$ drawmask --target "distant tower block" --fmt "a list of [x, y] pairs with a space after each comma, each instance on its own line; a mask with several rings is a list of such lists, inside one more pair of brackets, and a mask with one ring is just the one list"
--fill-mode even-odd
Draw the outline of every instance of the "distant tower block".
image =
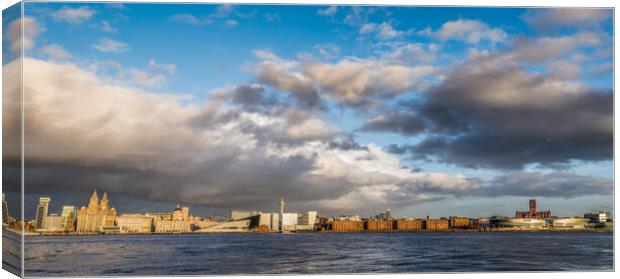
[[282, 197], [279, 204], [280, 206], [279, 223], [279, 230], [282, 231], [283, 231], [283, 217], [284, 213], [285, 203], [283, 198]]
[[386, 211], [386, 219], [392, 219], [392, 212], [390, 208], [387, 208]]
[[36, 228], [39, 229], [43, 228], [44, 221], [48, 214], [49, 205], [51, 201], [51, 198], [47, 197], [40, 197], [39, 199], [39, 203], [37, 207], [35, 223]]

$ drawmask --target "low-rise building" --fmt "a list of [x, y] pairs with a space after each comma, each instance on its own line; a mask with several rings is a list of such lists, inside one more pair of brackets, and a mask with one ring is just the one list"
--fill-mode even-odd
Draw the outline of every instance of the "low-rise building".
[[423, 221], [421, 220], [413, 220], [399, 219], [394, 222], [395, 226], [395, 229], [399, 231], [412, 231], [421, 230], [423, 226]]
[[230, 213], [230, 220], [240, 220], [249, 218], [257, 215], [261, 212], [257, 211], [248, 211], [236, 210], [232, 210]]
[[50, 214], [44, 218], [43, 227], [42, 229], [39, 229], [39, 231], [44, 232], [62, 232], [63, 230], [62, 222], [63, 220], [62, 216], [61, 216], [57, 214]]
[[332, 220], [334, 221], [330, 221], [330, 225], [329, 227], [332, 231], [341, 232], [350, 232], [361, 231], [364, 229], [364, 225], [362, 221], [352, 220]]
[[283, 214], [282, 215], [282, 230], [285, 231], [293, 231], [297, 230], [298, 213], [285, 213]]
[[471, 227], [471, 223], [469, 218], [466, 217], [452, 216], [449, 219], [449, 227], [453, 229], [467, 229]]
[[437, 231], [441, 231], [448, 230], [449, 228], [449, 222], [448, 220], [438, 219], [427, 219], [425, 222], [425, 228], [426, 230]]
[[153, 223], [154, 217], [148, 216], [141, 214], [124, 214], [117, 217], [116, 221], [119, 228], [120, 233], [151, 233], [153, 230]]
[[371, 219], [364, 221], [364, 229], [370, 231], [389, 231], [393, 230], [393, 221], [389, 220]]
[[596, 223], [606, 223], [609, 216], [609, 214], [608, 212], [600, 211], [598, 212], [593, 212], [584, 214], [584, 218], [587, 218], [591, 220], [591, 222]]
[[259, 231], [264, 231], [262, 232], [271, 231], [278, 231], [279, 229], [279, 213], [260, 213], [258, 216], [258, 222], [257, 227]]
[[558, 219], [553, 219], [552, 222], [552, 226], [556, 228], [563, 228], [578, 229], [582, 229], [586, 227], [586, 224], [591, 220], [587, 218], [560, 218]]
[[315, 225], [317, 218], [317, 212], [315, 211], [309, 211], [302, 213], [298, 214], [297, 226], [297, 230], [313, 230], [315, 229]]
[[189, 221], [181, 220], [167, 220], [157, 219], [159, 220], [155, 220], [155, 232], [158, 233], [184, 233], [191, 232], [191, 226]]

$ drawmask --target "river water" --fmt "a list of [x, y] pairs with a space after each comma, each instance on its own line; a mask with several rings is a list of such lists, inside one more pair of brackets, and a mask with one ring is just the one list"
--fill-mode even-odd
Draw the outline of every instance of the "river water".
[[447, 233], [308, 233], [286, 234], [219, 234], [173, 235], [75, 236], [45, 237], [26, 237], [25, 276], [74, 276], [183, 275], [216, 274], [269, 274], [352, 273], [470, 272], [491, 271], [609, 271], [613, 269], [613, 234], [590, 232], [546, 232], [530, 233], [522, 232], [508, 233], [451, 232]]

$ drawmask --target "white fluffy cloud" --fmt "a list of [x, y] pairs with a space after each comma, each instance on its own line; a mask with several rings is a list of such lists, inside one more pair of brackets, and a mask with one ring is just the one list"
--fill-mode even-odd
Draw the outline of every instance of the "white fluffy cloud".
[[91, 18], [96, 12], [87, 6], [83, 6], [78, 8], [74, 8], [64, 7], [61, 9], [52, 13], [51, 16], [57, 21], [64, 21], [69, 23], [76, 24], [81, 23]]
[[112, 27], [110, 23], [108, 21], [104, 20], [102, 21], [101, 22], [101, 29], [103, 32], [112, 33], [118, 33], [118, 30]]
[[335, 14], [337, 12], [338, 8], [335, 6], [330, 6], [330, 7], [323, 9], [318, 10], [317, 13], [318, 14], [324, 16], [331, 16]]
[[321, 102], [320, 94], [332, 97], [341, 102], [352, 105], [367, 105], [372, 102], [372, 98], [392, 97], [410, 90], [421, 88], [426, 85], [426, 79], [437, 71], [433, 66], [418, 66], [412, 67], [399, 64], [393, 64], [371, 59], [346, 59], [333, 63], [328, 63], [309, 61], [300, 62], [282, 59], [270, 51], [256, 51], [256, 55], [261, 61], [256, 65], [255, 70], [260, 81], [276, 88], [290, 92], [305, 104], [315, 105]]
[[498, 43], [505, 41], [508, 37], [507, 33], [503, 30], [499, 28], [492, 28], [485, 23], [477, 20], [458, 19], [460, 20], [450, 21], [443, 24], [440, 29], [434, 31], [427, 29], [421, 32], [421, 34], [431, 35], [443, 41], [454, 40], [462, 41], [469, 44], [475, 45], [481, 43], [481, 42]]
[[41, 47], [41, 50], [44, 54], [53, 59], [66, 59], [72, 56], [71, 55], [71, 54], [61, 46], [57, 44], [52, 44]]
[[389, 22], [384, 22], [379, 24], [375, 23], [366, 23], [360, 26], [360, 34], [375, 34], [378, 39], [385, 40], [391, 39], [405, 35], [408, 32], [396, 30]]
[[128, 46], [125, 43], [111, 39], [112, 38], [102, 37], [97, 44], [92, 45], [92, 47], [100, 51], [105, 52], [123, 52], [128, 50]]
[[[21, 52], [21, 49], [28, 50], [34, 47], [35, 43], [35, 37], [44, 30], [37, 22], [34, 18], [30, 17], [22, 17], [24, 18], [17, 19], [10, 23], [7, 33], [7, 37], [10, 42], [10, 50], [14, 52]], [[22, 24], [23, 26], [23, 35], [22, 32]]]

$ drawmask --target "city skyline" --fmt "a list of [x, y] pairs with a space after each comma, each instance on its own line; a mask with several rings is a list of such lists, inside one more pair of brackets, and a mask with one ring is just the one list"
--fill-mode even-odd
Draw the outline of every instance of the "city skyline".
[[[24, 71], [28, 126], [26, 133], [26, 216], [33, 216], [40, 195], [55, 197], [49, 211], [58, 212], [62, 204], [82, 205], [94, 188], [114, 196], [114, 207], [120, 212], [159, 211], [179, 203], [188, 205], [202, 217], [241, 208], [278, 211], [276, 201], [283, 197], [295, 210], [312, 209], [325, 214], [374, 214], [387, 208], [413, 216], [448, 216], [458, 212], [469, 216], [510, 215], [532, 197], [556, 214], [570, 216], [601, 209], [613, 211], [613, 174], [612, 9], [447, 8], [332, 6], [226, 5], [47, 3], [25, 3], [25, 18], [20, 20], [18, 14], [4, 14], [3, 66], [5, 77], [17, 73], [16, 50], [25, 47]], [[16, 148], [4, 150], [3, 185], [10, 201], [19, 190], [19, 183], [9, 177], [18, 170]], [[23, 22], [25, 38], [14, 35]], [[14, 126], [4, 124], [5, 134], [13, 132]], [[16, 205], [9, 204], [13, 216]]]

